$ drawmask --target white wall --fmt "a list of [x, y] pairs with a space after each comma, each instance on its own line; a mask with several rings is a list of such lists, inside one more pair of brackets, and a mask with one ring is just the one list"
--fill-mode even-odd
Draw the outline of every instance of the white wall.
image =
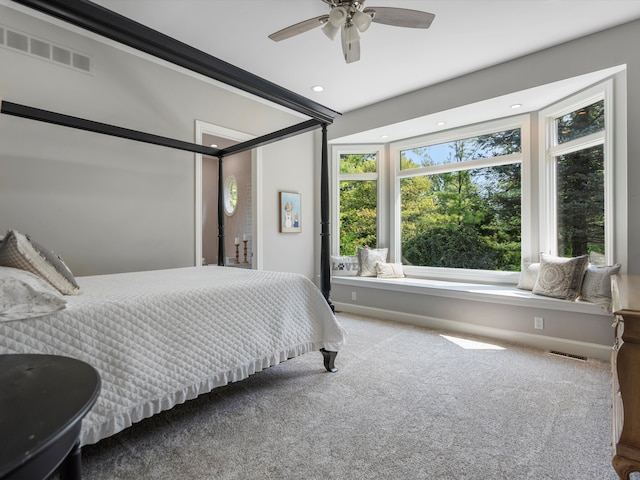
[[[299, 135], [262, 148], [262, 195], [257, 207], [263, 221], [261, 239], [264, 249], [262, 253], [262, 268], [268, 270], [298, 272], [312, 278], [315, 271], [316, 259], [314, 255], [314, 244], [319, 237], [319, 230], [316, 224], [315, 212], [316, 208], [314, 154], [315, 145], [313, 132]], [[278, 195], [279, 191], [301, 192], [302, 228], [300, 233], [279, 233], [279, 200]]]
[[[70, 129], [0, 114], [0, 231], [15, 229], [26, 233], [63, 256], [76, 275], [82, 275], [188, 266], [194, 264], [194, 201], [195, 189], [194, 154]], [[301, 121], [298, 117], [215, 85], [211, 81], [195, 77], [157, 63], [4, 6], [0, 6], [0, 24], [81, 52], [94, 58], [95, 74], [90, 75], [0, 47], [0, 97], [9, 101], [191, 142], [194, 142], [195, 119], [258, 136]], [[305, 214], [313, 210], [313, 170], [309, 159], [313, 157], [313, 143], [308, 135], [282, 145], [274, 144], [265, 149], [268, 177], [264, 183], [265, 199], [257, 199], [268, 216], [277, 209], [277, 189], [295, 189], [303, 194]], [[312, 252], [314, 243], [312, 223], [306, 224], [303, 233], [276, 241], [275, 218], [267, 230], [263, 253], [268, 267], [313, 275], [312, 259], [301, 259], [305, 252]]]

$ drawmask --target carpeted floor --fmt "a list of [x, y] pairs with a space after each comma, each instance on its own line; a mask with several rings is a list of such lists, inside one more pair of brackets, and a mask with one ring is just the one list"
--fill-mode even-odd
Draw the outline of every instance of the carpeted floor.
[[83, 449], [84, 478], [92, 480], [111, 479], [324, 479], [483, 479], [616, 480], [611, 464], [610, 364], [597, 361], [582, 362], [523, 347], [465, 336], [471, 342], [461, 343], [458, 335], [340, 313], [339, 318], [349, 333], [348, 344], [337, 358], [338, 373], [330, 374], [323, 369], [321, 353], [310, 353], [259, 373], [246, 380], [219, 389], [131, 427], [117, 435]]

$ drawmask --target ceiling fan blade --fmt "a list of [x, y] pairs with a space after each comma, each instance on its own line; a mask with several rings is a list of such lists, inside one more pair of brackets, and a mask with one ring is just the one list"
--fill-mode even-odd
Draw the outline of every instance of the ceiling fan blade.
[[344, 26], [341, 30], [341, 37], [343, 54], [345, 59], [346, 63], [352, 63], [358, 61], [360, 58], [360, 43], [359, 39], [349, 42], [347, 36]]
[[290, 26], [269, 35], [268, 37], [272, 40], [277, 42], [294, 36], [324, 25], [328, 21], [329, 17], [328, 15], [322, 15]]
[[363, 13], [373, 15], [373, 22], [388, 25], [413, 28], [420, 28], [425, 29], [430, 27], [435, 15], [427, 12], [415, 10], [392, 7], [368, 7], [363, 10]]

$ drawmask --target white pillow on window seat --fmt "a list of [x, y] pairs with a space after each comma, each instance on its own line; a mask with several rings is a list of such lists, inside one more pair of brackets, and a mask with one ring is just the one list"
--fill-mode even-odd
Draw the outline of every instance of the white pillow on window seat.
[[384, 263], [377, 261], [376, 266], [377, 278], [404, 278], [403, 268], [401, 263]]

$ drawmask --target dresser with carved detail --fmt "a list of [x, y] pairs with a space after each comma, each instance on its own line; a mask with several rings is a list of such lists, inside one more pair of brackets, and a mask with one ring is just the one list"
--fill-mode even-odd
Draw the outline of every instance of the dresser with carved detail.
[[615, 340], [611, 358], [612, 374], [612, 403], [613, 465], [620, 479], [629, 480], [631, 472], [640, 472], [640, 275], [617, 275], [612, 278], [612, 294], [614, 318]]

